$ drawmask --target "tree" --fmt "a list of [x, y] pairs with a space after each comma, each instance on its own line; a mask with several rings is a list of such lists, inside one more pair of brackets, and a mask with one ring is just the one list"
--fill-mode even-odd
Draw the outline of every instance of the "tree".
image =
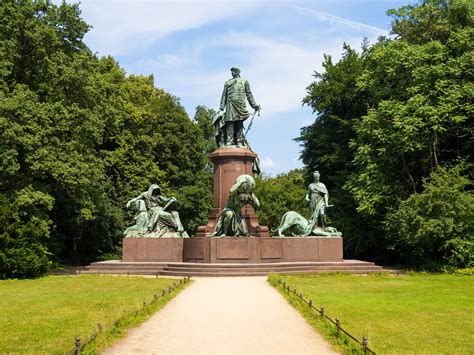
[[457, 165], [448, 169], [440, 167], [423, 181], [423, 192], [413, 194], [388, 213], [385, 223], [386, 231], [389, 238], [389, 248], [399, 255], [400, 260], [411, 265], [429, 267], [446, 264], [455, 267], [472, 267], [474, 251], [474, 196], [472, 191], [467, 190], [470, 184], [469, 179], [462, 175], [463, 165]]
[[[360, 57], [346, 55], [335, 65], [326, 56], [324, 64], [325, 73], [316, 75], [317, 81], [310, 85], [304, 102], [311, 105], [318, 115], [313, 125], [302, 129], [302, 133], [298, 140], [303, 143], [302, 159], [310, 170], [318, 169], [324, 173], [337, 176], [338, 184], [332, 187], [332, 178], [328, 178], [328, 187], [337, 201], [342, 201], [344, 213], [336, 217], [345, 237], [346, 254], [396, 260], [397, 256], [388, 250], [389, 238], [384, 227], [387, 213], [412, 195], [421, 191], [423, 180], [440, 167], [452, 164], [460, 158], [472, 163], [471, 153], [473, 149], [472, 92], [473, 70], [471, 66], [473, 29], [472, 5], [464, 1], [428, 0], [387, 12], [393, 16], [392, 31], [396, 39], [380, 38], [374, 46], [363, 45], [364, 49]], [[329, 139], [332, 132], [338, 132], [333, 140]]]
[[[116, 251], [122, 238], [122, 232], [132, 217], [125, 212], [125, 202], [156, 182], [162, 186], [164, 193], [176, 196], [183, 201], [182, 213], [185, 226], [192, 229], [204, 219], [202, 210], [207, 211], [211, 198], [209, 172], [205, 169], [204, 138], [201, 128], [190, 120], [177, 98], [154, 86], [152, 76], [127, 76], [112, 57], [96, 58], [81, 40], [90, 27], [81, 19], [78, 5], [61, 4], [57, 6], [47, 1], [24, 1], [20, 2], [3, 2], [0, 7], [0, 44], [2, 80], [0, 84], [0, 202], [0, 244], [2, 248], [0, 274], [17, 277], [38, 276], [46, 271], [51, 259], [68, 262], [82, 263], [97, 259], [101, 254]], [[22, 265], [20, 260], [30, 260]]]
[[[341, 59], [335, 64], [330, 56], [325, 56], [323, 64], [324, 72], [314, 74], [315, 81], [307, 87], [307, 96], [303, 99], [303, 103], [310, 106], [317, 115], [313, 124], [302, 128], [300, 136], [295, 140], [300, 142], [303, 149], [301, 156], [308, 172], [320, 171], [323, 180], [330, 192], [331, 203], [336, 207], [330, 211], [333, 225], [343, 231], [345, 254], [350, 257], [359, 256], [367, 256], [366, 252], [374, 249], [381, 226], [374, 226], [368, 223], [366, 218], [359, 216], [356, 211], [357, 206], [351, 193], [343, 188], [349, 177], [355, 168], [352, 162], [354, 153], [350, 146], [350, 141], [356, 138], [355, 125], [367, 111], [368, 107], [373, 104], [371, 96], [364, 90], [358, 90], [357, 81], [364, 71], [369, 53], [369, 45], [365, 40], [360, 54], [346, 44], [343, 47], [343, 54]], [[312, 178], [310, 173], [306, 178], [306, 185], [310, 183]]]
[[261, 207], [258, 211], [260, 224], [269, 226], [270, 229], [275, 229], [277, 228], [284, 213], [291, 210], [296, 211], [304, 215], [308, 216], [309, 212], [307, 204], [304, 199], [307, 191], [304, 181], [302, 171], [298, 170], [293, 170], [285, 174], [280, 174], [275, 177], [269, 177], [261, 176], [256, 179], [256, 184], [255, 193], [260, 203]]

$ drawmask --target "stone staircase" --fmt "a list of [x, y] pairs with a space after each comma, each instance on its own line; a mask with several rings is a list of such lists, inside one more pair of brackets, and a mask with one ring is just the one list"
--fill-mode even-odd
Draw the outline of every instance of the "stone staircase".
[[355, 260], [345, 260], [338, 262], [302, 262], [280, 263], [261, 263], [257, 264], [247, 263], [200, 263], [178, 262], [124, 262], [117, 260], [92, 263], [83, 270], [78, 273], [85, 274], [115, 274], [138, 275], [183, 276], [203, 277], [220, 276], [257, 276], [266, 275], [269, 273], [280, 273], [284, 274], [295, 273], [312, 273], [343, 272], [361, 274], [387, 272], [391, 272], [370, 262]]

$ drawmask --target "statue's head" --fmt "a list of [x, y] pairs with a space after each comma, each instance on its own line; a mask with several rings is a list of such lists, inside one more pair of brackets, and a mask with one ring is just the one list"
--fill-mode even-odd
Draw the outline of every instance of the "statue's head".
[[231, 72], [233, 77], [240, 76], [241, 69], [240, 68], [238, 65], [236, 65], [231, 68]]
[[320, 175], [319, 171], [314, 171], [313, 176], [313, 177], [315, 181], [319, 181], [320, 177]]
[[149, 197], [150, 196], [157, 196], [161, 195], [161, 191], [159, 185], [155, 184], [151, 184], [148, 190]]
[[245, 174], [238, 176], [234, 185], [238, 193], [245, 193], [249, 194], [252, 193], [255, 187], [255, 181], [253, 177], [247, 174]]

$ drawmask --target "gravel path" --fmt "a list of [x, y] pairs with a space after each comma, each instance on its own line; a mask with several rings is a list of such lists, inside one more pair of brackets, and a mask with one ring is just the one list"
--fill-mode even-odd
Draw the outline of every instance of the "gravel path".
[[184, 291], [142, 325], [129, 331], [129, 335], [104, 353], [106, 354], [132, 354], [136, 353], [159, 354], [227, 354], [231, 353], [286, 354], [336, 354], [322, 337], [313, 330], [310, 326], [284, 299], [281, 295], [268, 284], [265, 277], [239, 277], [223, 278], [198, 278]]

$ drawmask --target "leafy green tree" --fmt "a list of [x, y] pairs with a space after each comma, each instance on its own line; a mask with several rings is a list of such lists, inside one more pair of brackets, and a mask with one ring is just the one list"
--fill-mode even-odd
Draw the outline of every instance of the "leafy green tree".
[[[0, 244], [2, 250], [0, 274], [17, 277], [36, 276], [45, 272], [50, 259], [79, 263], [95, 260], [100, 254], [116, 251], [122, 238], [121, 233], [132, 218], [124, 212], [125, 202], [147, 188], [151, 183], [158, 182], [167, 194], [183, 199], [183, 218], [186, 227], [192, 228], [202, 220], [202, 210], [207, 210], [211, 199], [209, 186], [211, 177], [205, 167], [205, 142], [201, 128], [190, 120], [177, 98], [155, 87], [152, 76], [127, 76], [112, 57], [96, 58], [81, 40], [90, 27], [81, 19], [78, 5], [62, 4], [58, 6], [46, 1], [1, 2], [0, 45], [1, 60], [0, 105], [0, 190], [1, 209]], [[36, 214], [22, 211], [24, 191], [42, 201]], [[17, 273], [20, 259], [30, 260], [30, 265], [39, 265], [35, 273], [35, 267], [20, 266], [23, 271]], [[23, 227], [30, 232], [20, 232]]]
[[212, 153], [217, 147], [215, 136], [215, 128], [213, 124], [213, 117], [217, 112], [213, 109], [202, 105], [196, 106], [196, 111], [194, 117], [194, 122], [201, 128], [202, 132], [205, 142], [205, 147], [204, 152], [207, 154]]
[[[354, 161], [359, 168], [347, 185], [358, 203], [358, 209], [362, 214], [374, 216], [386, 207], [397, 203], [397, 198], [405, 198], [420, 189], [422, 179], [441, 164], [460, 157], [468, 158], [473, 138], [468, 136], [472, 131], [472, 123], [468, 119], [473, 113], [471, 89], [474, 71], [468, 63], [472, 54], [472, 41], [465, 41], [474, 34], [472, 26], [466, 27], [462, 24], [450, 24], [450, 17], [440, 10], [437, 17], [431, 17], [431, 24], [439, 29], [443, 24], [451, 30], [444, 42], [436, 40], [413, 44], [403, 38], [385, 43], [379, 43], [373, 48], [366, 72], [359, 78], [358, 87], [371, 93], [379, 101], [355, 126], [357, 137], [351, 146], [356, 150]], [[410, 15], [425, 14], [422, 9], [438, 2], [427, 2], [405, 14], [406, 7], [399, 12], [410, 20]], [[411, 21], [418, 31], [430, 29], [422, 27], [425, 20]], [[403, 21], [399, 17], [396, 24]]]
[[314, 74], [315, 80], [307, 87], [307, 96], [303, 99], [303, 103], [312, 107], [313, 112], [317, 115], [313, 124], [302, 128], [300, 136], [296, 139], [303, 148], [301, 157], [309, 173], [306, 178], [306, 185], [312, 181], [311, 171], [319, 170], [323, 181], [330, 191], [330, 201], [336, 207], [329, 212], [333, 225], [343, 231], [345, 255], [349, 257], [362, 256], [369, 250], [376, 250], [380, 227], [371, 225], [366, 218], [360, 216], [356, 211], [357, 206], [351, 193], [343, 188], [348, 178], [355, 169], [353, 162], [355, 152], [349, 147], [351, 140], [356, 139], [355, 125], [367, 111], [368, 107], [372, 104], [372, 97], [364, 90], [359, 90], [356, 83], [365, 70], [369, 49], [368, 43], [364, 41], [360, 55], [346, 43], [343, 47], [343, 54], [341, 59], [335, 64], [330, 56], [325, 56], [323, 64], [324, 72]]
[[[473, 139], [472, 112], [472, 86], [473, 72], [471, 63], [473, 30], [472, 4], [464, 1], [428, 0], [387, 12], [395, 18], [391, 28], [397, 39], [380, 38], [371, 48], [364, 44], [361, 56], [345, 56], [335, 65], [326, 58], [324, 64], [325, 72], [316, 76], [317, 80], [310, 86], [304, 102], [312, 106], [318, 115], [313, 125], [302, 129], [302, 134], [298, 139], [303, 145], [302, 157], [309, 170], [320, 170], [324, 179], [325, 174], [337, 176], [338, 185], [332, 186], [332, 178], [325, 179], [336, 203], [342, 202], [344, 212], [334, 211], [337, 226], [344, 232], [346, 255], [388, 258], [390, 251], [386, 249], [389, 241], [384, 230], [384, 220], [388, 211], [413, 194], [421, 192], [423, 179], [439, 167], [454, 162], [459, 158], [472, 162]], [[332, 142], [328, 138], [333, 131], [336, 136]], [[349, 64], [353, 65], [353, 70], [348, 70]]]
[[424, 265], [429, 267], [446, 264], [455, 267], [472, 267], [474, 251], [474, 194], [469, 190], [470, 184], [469, 179], [461, 175], [462, 167], [458, 165], [449, 169], [440, 167], [423, 181], [423, 192], [412, 194], [409, 198], [401, 202], [399, 206], [388, 213], [385, 223], [386, 231], [389, 238], [389, 248], [399, 255], [400, 260], [412, 265]]
[[272, 177], [261, 176], [256, 179], [256, 184], [255, 193], [260, 203], [261, 207], [258, 211], [260, 224], [269, 226], [270, 229], [275, 229], [277, 228], [284, 213], [291, 210], [295, 211], [309, 218], [309, 210], [304, 198], [307, 191], [304, 181], [303, 175], [301, 170], [293, 170], [289, 172]]

